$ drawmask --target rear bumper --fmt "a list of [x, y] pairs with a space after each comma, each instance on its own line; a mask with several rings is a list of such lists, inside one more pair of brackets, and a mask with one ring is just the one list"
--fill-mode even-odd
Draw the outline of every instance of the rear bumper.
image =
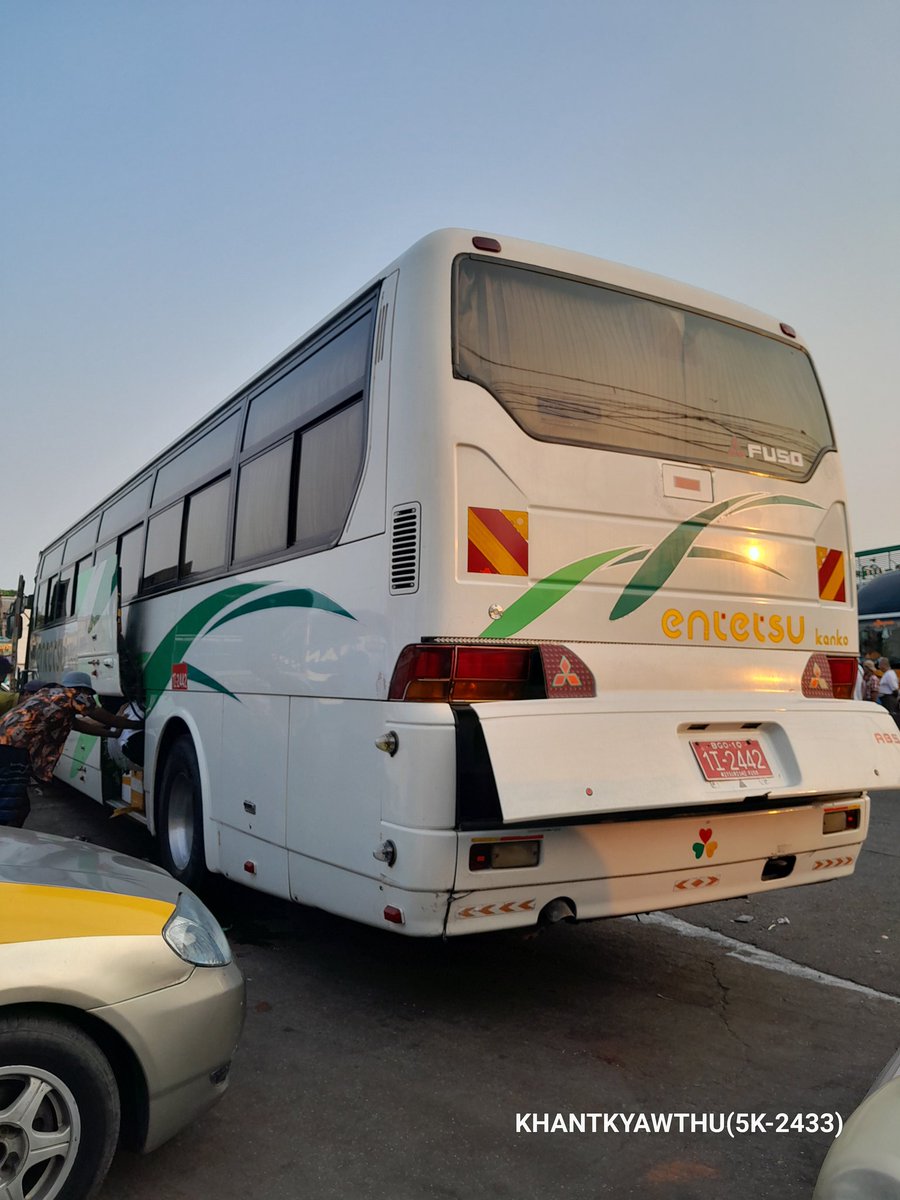
[[[624, 820], [535, 831], [541, 838], [541, 861], [536, 867], [471, 872], [468, 865], [470, 847], [488, 834], [460, 835], [457, 885], [449, 907], [446, 933], [453, 935], [536, 924], [544, 907], [555, 899], [565, 899], [579, 920], [623, 915], [672, 908], [826, 880], [852, 874], [868, 828], [869, 801], [867, 795], [837, 803], [818, 802], [790, 808], [641, 820]], [[824, 814], [847, 808], [858, 810], [858, 829], [823, 833]], [[508, 827], [497, 836], [511, 836]]]
[[[381, 923], [381, 905], [392, 905], [404, 915], [397, 931], [418, 936], [457, 935], [536, 925], [549, 902], [564, 898], [579, 921], [667, 909], [828, 880], [852, 874], [868, 830], [870, 800], [866, 793], [850, 797], [736, 811], [725, 806], [674, 816], [620, 816], [591, 823], [535, 826], [428, 835], [396, 826], [382, 827], [397, 848], [397, 866], [386, 873], [375, 900], [379, 907], [372, 923]], [[504, 869], [470, 870], [470, 854], [479, 854], [490, 841], [522, 838], [540, 843], [537, 865]], [[456, 850], [455, 885], [442, 894], [427, 888], [442, 873], [437, 867]], [[856, 827], [824, 832], [848, 819], [839, 814], [849, 811]]]

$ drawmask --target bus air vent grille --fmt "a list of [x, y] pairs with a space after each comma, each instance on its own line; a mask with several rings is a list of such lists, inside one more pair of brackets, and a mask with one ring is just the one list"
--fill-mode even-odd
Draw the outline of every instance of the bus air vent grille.
[[390, 588], [391, 594], [410, 594], [417, 591], [419, 583], [419, 555], [421, 507], [418, 502], [394, 506], [392, 513], [391, 573]]

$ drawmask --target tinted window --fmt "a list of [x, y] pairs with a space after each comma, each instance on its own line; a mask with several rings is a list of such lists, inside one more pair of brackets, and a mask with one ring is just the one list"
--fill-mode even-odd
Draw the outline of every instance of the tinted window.
[[195, 574], [223, 565], [225, 561], [229, 481], [227, 477], [188, 497], [187, 507], [184, 558], [182, 569], [182, 574]]
[[134, 524], [137, 520], [142, 519], [149, 502], [151, 481], [148, 477], [133, 489], [112, 503], [103, 514], [100, 525], [100, 536], [105, 539], [125, 526]]
[[39, 628], [45, 624], [47, 619], [53, 584], [54, 580], [48, 579], [39, 585], [37, 600], [34, 611], [35, 628]]
[[301, 450], [296, 516], [296, 544], [303, 549], [329, 545], [339, 536], [347, 519], [363, 457], [365, 428], [364, 407], [361, 401], [337, 413], [303, 434]]
[[91, 571], [91, 555], [87, 555], [76, 563], [75, 570], [75, 587], [76, 591], [75, 608], [75, 612], [79, 611], [83, 602], [85, 584], [88, 577], [87, 572]]
[[289, 439], [242, 466], [240, 473], [236, 518], [234, 558], [245, 559], [285, 549], [287, 545], [289, 500], [293, 439]]
[[833, 445], [827, 415], [810, 360], [800, 348], [751, 329], [592, 283], [495, 262], [463, 259], [458, 265], [454, 326], [454, 367], [457, 375], [485, 386], [529, 435], [542, 440], [676, 458], [797, 479], [807, 479], [820, 452]]
[[289, 426], [307, 422], [323, 412], [364, 389], [368, 352], [371, 336], [372, 315], [370, 311], [253, 399], [250, 405], [244, 441], [245, 446], [252, 446]]
[[177, 580], [181, 533], [183, 501], [175, 505], [149, 520], [143, 579], [143, 588], [149, 588]]
[[62, 562], [63, 552], [63, 543], [61, 543], [47, 552], [44, 557], [41, 566], [40, 573], [43, 578], [51, 574], [58, 569]]
[[59, 578], [54, 581], [50, 605], [51, 610], [47, 618], [52, 621], [65, 619], [70, 613], [72, 605], [72, 592], [75, 569], [74, 564], [62, 572]]
[[97, 550], [95, 557], [95, 566], [100, 564], [111, 557], [118, 557], [117, 564], [121, 573], [121, 597], [125, 599], [135, 595], [139, 589], [142, 545], [143, 537], [143, 526], [139, 526]]
[[230, 466], [234, 451], [239, 414], [235, 413], [221, 424], [206, 434], [168, 463], [159, 469], [153, 495], [153, 506], [162, 503], [216, 471]]
[[87, 552], [92, 551], [96, 541], [99, 522], [99, 517], [95, 519], [70, 536], [66, 542], [65, 553], [65, 561], [69, 562], [76, 558], [83, 557]]
[[123, 599], [127, 598], [136, 594], [139, 588], [143, 527], [142, 526], [128, 532], [120, 538], [119, 563], [121, 574], [121, 595]]

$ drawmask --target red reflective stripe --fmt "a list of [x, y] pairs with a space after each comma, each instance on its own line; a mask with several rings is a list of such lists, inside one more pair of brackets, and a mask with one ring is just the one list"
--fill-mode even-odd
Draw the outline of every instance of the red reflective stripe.
[[467, 568], [469, 572], [494, 574], [499, 573], [494, 565], [488, 560], [477, 546], [469, 539], [468, 546], [468, 557]]
[[528, 570], [528, 543], [501, 510], [485, 508], [473, 508], [471, 510], [516, 562], [526, 574]]

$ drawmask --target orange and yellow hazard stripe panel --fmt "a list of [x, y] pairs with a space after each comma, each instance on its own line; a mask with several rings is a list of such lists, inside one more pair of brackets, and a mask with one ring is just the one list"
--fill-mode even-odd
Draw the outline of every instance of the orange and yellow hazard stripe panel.
[[83, 937], [114, 936], [158, 936], [174, 910], [173, 903], [139, 896], [74, 888], [0, 882], [0, 944]]
[[817, 546], [818, 589], [820, 599], [828, 601], [846, 602], [846, 579], [845, 556], [843, 552], [829, 548]]
[[523, 576], [528, 576], [528, 513], [523, 511], [468, 507], [468, 550], [467, 571], [478, 573]]

